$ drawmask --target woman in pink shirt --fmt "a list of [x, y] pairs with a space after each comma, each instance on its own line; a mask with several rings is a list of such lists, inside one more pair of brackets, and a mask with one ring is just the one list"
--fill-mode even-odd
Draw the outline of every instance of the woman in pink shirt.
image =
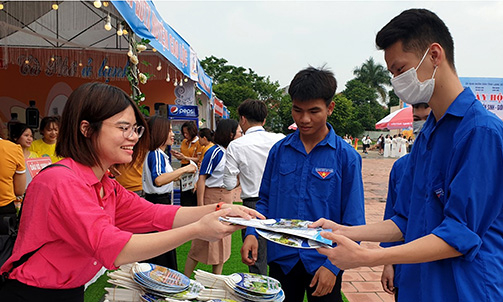
[[[23, 301], [84, 302], [84, 285], [104, 266], [109, 269], [115, 269], [123, 264], [145, 260], [164, 253], [192, 239], [218, 240], [241, 228], [224, 224], [218, 221], [218, 216], [264, 217], [249, 208], [225, 204], [218, 206], [219, 211], [215, 211], [215, 205], [188, 208], [151, 203], [128, 191], [115, 181], [106, 176], [107, 169], [114, 164], [127, 164], [144, 155], [148, 145], [148, 135], [144, 135], [146, 123], [138, 108], [125, 92], [115, 87], [100, 83], [87, 83], [76, 89], [70, 96], [63, 112], [56, 153], [65, 158], [58, 163], [65, 166], [54, 166], [41, 172], [33, 180], [26, 193], [18, 238], [12, 255], [0, 269], [0, 273], [9, 278], [0, 290], [0, 297], [10, 302]], [[27, 260], [16, 262], [32, 253]]]

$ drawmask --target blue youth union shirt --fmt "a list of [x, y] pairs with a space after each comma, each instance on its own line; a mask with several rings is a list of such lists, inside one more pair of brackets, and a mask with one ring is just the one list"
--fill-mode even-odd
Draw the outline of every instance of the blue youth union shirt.
[[406, 173], [399, 188], [398, 198], [395, 207], [397, 214], [392, 219], [402, 231], [406, 243], [432, 233], [464, 255], [459, 257], [419, 264], [402, 265], [400, 278], [399, 301], [503, 301], [503, 221], [503, 185], [501, 176], [503, 172], [503, 122], [495, 115], [487, 111], [475, 97], [470, 89], [466, 88], [449, 107], [444, 115], [437, 123], [431, 114], [415, 142], [406, 169]]
[[[335, 134], [331, 126], [327, 124], [330, 130], [328, 135], [307, 155], [297, 131], [275, 144], [272, 148], [268, 157], [259, 194], [260, 199], [257, 203], [257, 210], [262, 213], [268, 218], [279, 218], [298, 219], [315, 221], [321, 218], [326, 218], [345, 225], [360, 225], [365, 223], [363, 187], [361, 173], [361, 157], [352, 147]], [[314, 250], [299, 249], [268, 242], [267, 252], [268, 262], [275, 262], [279, 264], [287, 274], [300, 259], [308, 272], [313, 275], [323, 265], [336, 274], [340, 271], [323, 255]], [[246, 234], [256, 234], [253, 229], [248, 229]]]

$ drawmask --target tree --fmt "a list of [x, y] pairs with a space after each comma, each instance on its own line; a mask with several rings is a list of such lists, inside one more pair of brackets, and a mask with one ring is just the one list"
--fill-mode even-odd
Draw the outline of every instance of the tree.
[[375, 124], [390, 112], [377, 101], [377, 95], [376, 91], [357, 79], [353, 79], [346, 83], [346, 89], [341, 93], [352, 102], [355, 108], [355, 113], [353, 117], [354, 120], [359, 122], [361, 128], [355, 125], [354, 129], [361, 129], [361, 132], [355, 134], [358, 136], [365, 130], [375, 130]]
[[280, 131], [283, 127], [283, 118], [278, 115], [278, 111], [281, 106], [281, 100], [283, 97], [283, 92], [279, 87], [279, 83], [270, 81], [270, 77], [259, 76], [250, 68], [238, 67], [228, 64], [227, 60], [210, 56], [200, 62], [207, 74], [213, 78], [213, 90], [216, 96], [223, 101], [229, 110], [231, 118], [238, 119], [237, 108], [244, 100], [251, 98], [264, 101], [269, 109], [266, 123], [266, 127], [272, 131]]
[[335, 96], [333, 100], [335, 104], [334, 109], [332, 115], [328, 117], [328, 122], [333, 126], [334, 130], [339, 136], [343, 136], [346, 134], [353, 136], [357, 136], [363, 132], [363, 128], [359, 121], [355, 120], [355, 114], [356, 112], [352, 102], [348, 99], [341, 92]]
[[361, 66], [354, 69], [353, 73], [359, 81], [367, 85], [374, 90], [379, 94], [382, 100], [383, 104], [387, 104], [386, 100], [387, 92], [386, 85], [391, 85], [390, 79], [391, 79], [389, 71], [381, 64], [376, 64], [373, 58], [371, 57], [366, 61]]
[[399, 98], [394, 92], [394, 90], [390, 90], [389, 93], [389, 101], [388, 106], [389, 108], [393, 106], [398, 106], [400, 103]]

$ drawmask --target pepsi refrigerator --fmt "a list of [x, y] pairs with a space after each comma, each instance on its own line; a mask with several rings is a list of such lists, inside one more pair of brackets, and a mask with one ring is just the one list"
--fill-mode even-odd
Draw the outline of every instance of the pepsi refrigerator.
[[[168, 118], [171, 123], [171, 128], [174, 134], [174, 142], [170, 149], [180, 151], [180, 147], [182, 142], [184, 138], [182, 131], [182, 126], [186, 121], [194, 122], [197, 128], [199, 128], [198, 117], [198, 107], [190, 105], [168, 105], [168, 111], [167, 109]], [[180, 188], [179, 186], [180, 182], [174, 182], [174, 204], [179, 204]], [[174, 157], [171, 157], [173, 169], [177, 169], [181, 166], [180, 161]]]

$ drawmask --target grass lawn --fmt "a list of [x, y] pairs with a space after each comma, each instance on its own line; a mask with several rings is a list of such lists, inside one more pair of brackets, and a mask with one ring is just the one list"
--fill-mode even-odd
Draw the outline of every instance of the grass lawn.
[[[240, 250], [242, 241], [241, 240], [241, 234], [239, 231], [232, 234], [232, 250], [230, 259], [224, 264], [223, 271], [224, 276], [237, 272], [248, 272], [248, 267], [241, 262]], [[104, 274], [94, 283], [88, 287], [85, 293], [85, 302], [97, 302], [101, 301], [105, 293], [104, 287], [111, 287], [112, 285], [107, 282], [108, 277]], [[183, 272], [186, 260], [190, 247], [190, 242], [189, 242], [177, 248], [177, 253], [178, 267], [179, 271]], [[211, 265], [206, 265], [199, 263], [196, 268], [210, 272], [211, 272]], [[343, 300], [346, 302], [348, 301], [343, 295]], [[192, 277], [193, 280], [194, 275]]]

